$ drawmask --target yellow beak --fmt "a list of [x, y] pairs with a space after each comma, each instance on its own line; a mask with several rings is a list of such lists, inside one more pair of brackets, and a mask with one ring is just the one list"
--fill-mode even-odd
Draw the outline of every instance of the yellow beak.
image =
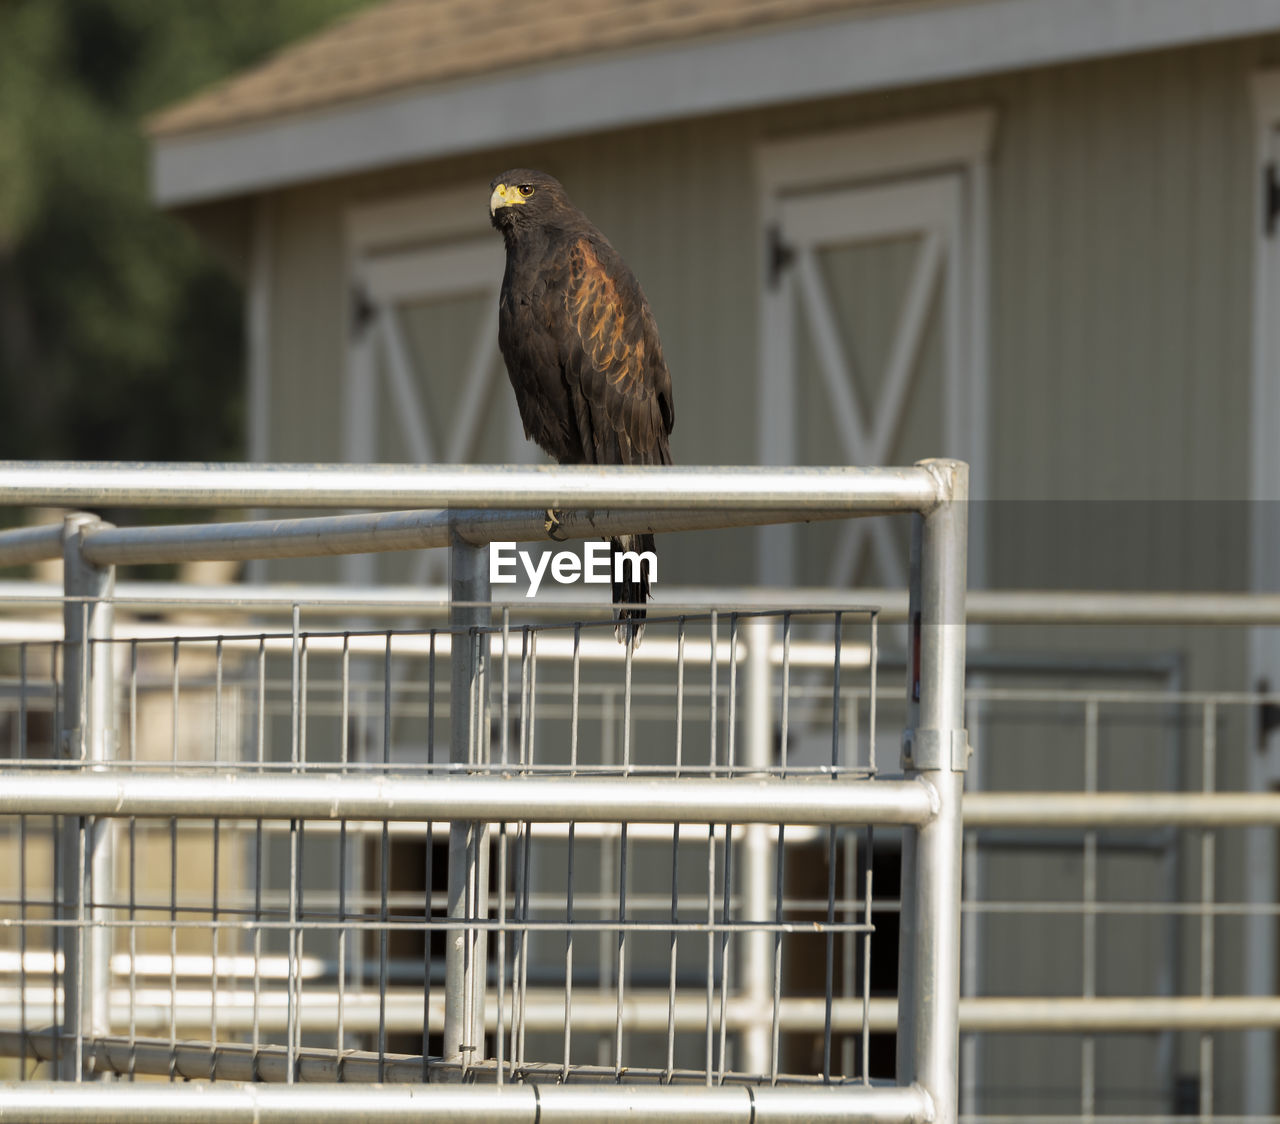
[[513, 205], [523, 205], [526, 201], [516, 186], [500, 183], [495, 187], [490, 200], [490, 214], [494, 214], [500, 208]]

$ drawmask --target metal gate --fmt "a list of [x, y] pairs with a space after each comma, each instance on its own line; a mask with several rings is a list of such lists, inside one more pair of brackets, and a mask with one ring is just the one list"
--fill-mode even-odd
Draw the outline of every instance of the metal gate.
[[[961, 793], [968, 752], [963, 726], [965, 466], [940, 460], [901, 470], [579, 470], [0, 465], [0, 496], [7, 504], [400, 507], [448, 509], [180, 527], [117, 528], [77, 515], [60, 527], [0, 533], [0, 562], [65, 557], [61, 632], [12, 642], [5, 652], [17, 761], [0, 773], [0, 801], [16, 878], [2, 908], [17, 980], [0, 1005], [2, 1051], [38, 1078], [0, 1086], [0, 1118], [392, 1119], [597, 1119], [623, 1110], [641, 1119], [955, 1120], [957, 1110]], [[641, 648], [616, 645], [609, 621], [495, 611], [488, 586], [488, 543], [545, 538], [544, 506], [561, 510], [561, 532], [593, 537], [616, 528], [670, 530], [914, 512], [906, 699], [882, 687], [879, 607], [653, 613]], [[117, 625], [116, 564], [342, 553], [448, 545], [452, 572], [448, 622], [381, 628], [352, 603], [350, 621], [317, 620], [298, 602], [286, 628]], [[876, 830], [901, 836], [895, 1072], [882, 1082], [870, 1066], [872, 946], [878, 919], [871, 860]], [[796, 893], [784, 843], [801, 832], [819, 842], [827, 893], [810, 900]], [[885, 771], [876, 732], [889, 712], [903, 720], [902, 768]], [[93, 1080], [102, 1075], [198, 1079], [188, 1085]], [[842, 702], [851, 675], [865, 684], [865, 709]], [[416, 900], [399, 882], [409, 865], [422, 877]]]

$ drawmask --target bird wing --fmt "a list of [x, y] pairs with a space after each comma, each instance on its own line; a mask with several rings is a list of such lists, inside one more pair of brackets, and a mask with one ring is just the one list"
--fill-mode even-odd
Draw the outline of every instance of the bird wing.
[[564, 370], [572, 393], [584, 450], [596, 464], [671, 464], [668, 438], [674, 419], [670, 377], [663, 355], [657, 328], [639, 285], [623, 261], [607, 242], [583, 233], [569, 245], [565, 288], [566, 326], [561, 344]]

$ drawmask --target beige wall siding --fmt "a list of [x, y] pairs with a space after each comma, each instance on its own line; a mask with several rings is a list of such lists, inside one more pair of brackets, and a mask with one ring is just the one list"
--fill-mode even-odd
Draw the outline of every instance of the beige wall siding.
[[[275, 200], [272, 456], [277, 459], [333, 459], [340, 454], [341, 367], [344, 361], [343, 214], [352, 203], [480, 180], [513, 163], [542, 166], [556, 173], [632, 264], [655, 308], [675, 382], [677, 413], [672, 452], [682, 462], [752, 463], [757, 459], [758, 216], [752, 154], [762, 140], [979, 105], [993, 106], [999, 114], [990, 193], [991, 489], [998, 499], [1205, 499], [1246, 495], [1252, 181], [1249, 75], [1277, 44], [1247, 42], [1036, 71], [985, 80], [642, 129], [405, 169], [281, 194]], [[1125, 549], [1107, 566], [1047, 538], [1013, 538], [992, 558], [992, 584], [1064, 584], [1080, 566], [1092, 585], [1150, 581], [1150, 559]], [[1241, 585], [1246, 570], [1240, 551], [1188, 556], [1174, 535], [1163, 559], [1182, 558], [1165, 584]], [[678, 547], [667, 580], [710, 580], [723, 576], [687, 569]]]
[[276, 461], [340, 460], [339, 431], [347, 306], [341, 282], [344, 266], [339, 236], [342, 194], [330, 189], [290, 193], [272, 201], [270, 227], [272, 241], [271, 270], [271, 454]]

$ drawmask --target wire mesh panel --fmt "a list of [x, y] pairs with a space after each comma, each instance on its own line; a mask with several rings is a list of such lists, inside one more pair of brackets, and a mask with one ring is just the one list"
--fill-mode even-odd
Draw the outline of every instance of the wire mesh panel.
[[[1274, 794], [1234, 792], [1256, 746], [1253, 720], [1275, 697], [1267, 693], [1185, 690], [1177, 664], [1111, 672], [1109, 685], [1071, 685], [1065, 670], [1053, 687], [991, 684], [970, 689], [969, 706], [982, 717], [982, 791], [968, 795], [966, 939], [971, 945], [964, 1006], [967, 1116], [974, 1120], [1008, 1120], [1052, 1114], [1055, 1120], [1158, 1119], [1188, 1115], [1209, 1119], [1275, 1119], [1246, 1109], [1246, 1089], [1273, 1073], [1269, 1059], [1259, 1070], [1253, 1042], [1280, 1014], [1274, 994], [1258, 994], [1257, 965], [1270, 962], [1276, 908], [1269, 885], [1260, 899], [1256, 878], [1267, 853], [1274, 850], [1277, 812]], [[1011, 806], [1021, 778], [1037, 776], [1037, 791], [1017, 794], [1020, 811]]]
[[[465, 925], [448, 920], [449, 823], [254, 817], [138, 816], [96, 822], [26, 815], [7, 818], [6, 924], [18, 947], [2, 963], [24, 1073], [77, 1050], [104, 1049], [95, 1064], [129, 1074], [284, 1079], [289, 1056], [302, 1059], [298, 1079], [421, 1079], [442, 1062], [445, 943], [461, 934], [485, 986], [475, 988], [484, 1046], [462, 1067], [500, 1081], [532, 1076], [714, 1081], [871, 1079], [870, 980], [896, 979], [897, 943], [875, 939], [874, 829], [813, 825], [496, 822], [479, 830]], [[836, 784], [873, 779], [881, 769], [880, 725], [903, 720], [897, 680], [886, 703], [877, 612], [700, 613], [652, 619], [640, 649], [619, 647], [607, 622], [499, 623], [456, 640], [448, 628], [308, 629], [299, 610], [290, 630], [110, 640], [121, 739], [113, 767], [137, 776], [229, 778], [280, 774], [404, 778], [454, 775], [647, 779], [800, 778]], [[10, 758], [55, 791], [63, 768], [40, 731], [58, 727], [59, 647], [22, 644], [4, 654], [19, 669], [7, 692]], [[96, 1045], [53, 1034], [63, 994], [67, 929], [107, 934], [111, 993]], [[455, 642], [484, 648], [474, 761], [450, 762], [450, 667]], [[112, 859], [105, 886], [92, 885], [81, 916], [66, 916], [58, 897], [59, 850], [103, 830]]]

